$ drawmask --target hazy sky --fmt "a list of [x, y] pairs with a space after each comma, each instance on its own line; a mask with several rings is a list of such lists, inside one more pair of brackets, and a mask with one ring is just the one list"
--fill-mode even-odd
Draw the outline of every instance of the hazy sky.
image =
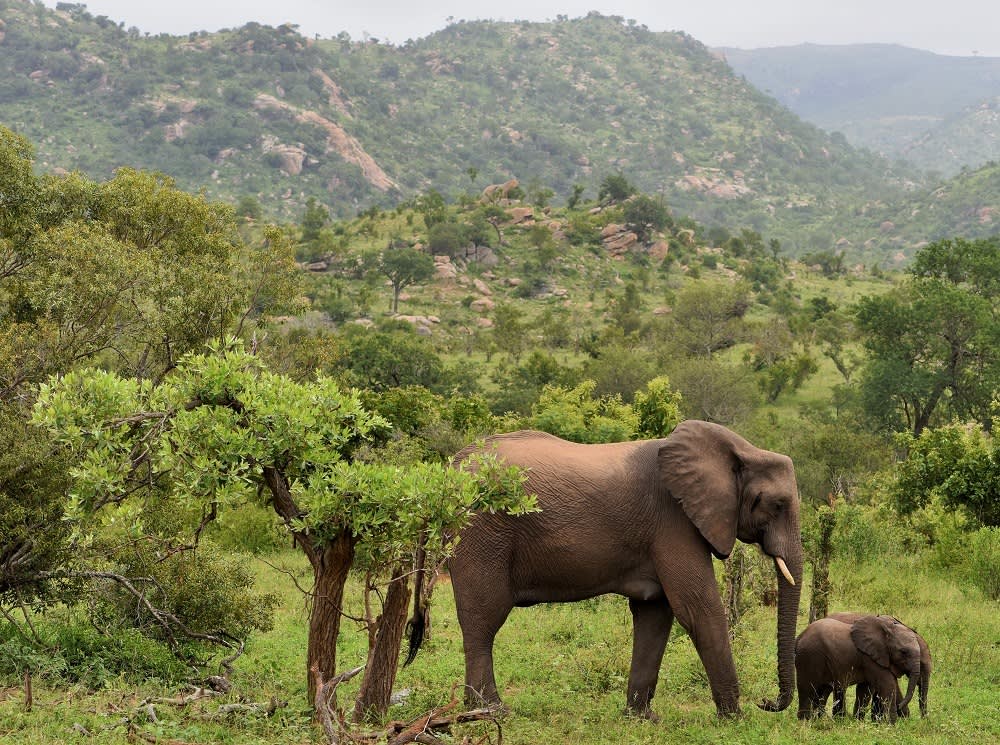
[[[275, 26], [286, 22], [297, 24], [302, 35], [332, 37], [345, 30], [354, 40], [368, 36], [396, 44], [423, 37], [457, 20], [554, 20], [558, 14], [577, 19], [591, 11], [632, 19], [654, 31], [681, 30], [708, 45], [748, 48], [802, 44], [893, 43], [950, 55], [1000, 56], [1000, 3], [995, 0], [684, 0], [617, 0], [436, 0], [426, 4], [410, 0], [185, 0], [91, 0], [85, 3], [93, 15], [104, 15], [145, 32], [183, 34], [191, 31], [238, 27], [249, 21]], [[57, 0], [44, 0], [45, 4], [54, 7]]]

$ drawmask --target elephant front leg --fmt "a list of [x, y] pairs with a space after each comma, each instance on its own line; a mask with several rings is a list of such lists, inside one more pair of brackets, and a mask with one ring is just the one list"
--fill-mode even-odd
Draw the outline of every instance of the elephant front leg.
[[646, 601], [629, 598], [629, 605], [633, 620], [633, 648], [627, 694], [628, 709], [632, 714], [657, 721], [658, 717], [651, 711], [651, 701], [655, 692], [661, 663], [673, 621], [673, 612], [665, 599]]
[[714, 702], [720, 717], [731, 716], [740, 714], [739, 699], [739, 685], [729, 639], [727, 620], [711, 569], [711, 560], [706, 557], [705, 580], [699, 583], [695, 571], [674, 580], [670, 578], [664, 583], [670, 605], [678, 620], [691, 637], [708, 676]]
[[857, 684], [855, 702], [853, 712], [855, 718], [860, 720], [864, 719], [871, 701], [871, 690], [867, 682], [862, 682]]
[[842, 717], [846, 716], [846, 686], [839, 682], [834, 685], [832, 694], [833, 700], [832, 715], [836, 717]]

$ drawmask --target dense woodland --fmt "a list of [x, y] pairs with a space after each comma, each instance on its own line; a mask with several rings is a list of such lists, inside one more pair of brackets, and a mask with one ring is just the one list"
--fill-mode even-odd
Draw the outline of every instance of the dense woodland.
[[[457, 177], [429, 173], [381, 199], [338, 211], [329, 192], [273, 205], [270, 187], [226, 194], [194, 193], [155, 166], [96, 174], [56, 171], [22, 127], [0, 127], [0, 736], [14, 741], [337, 742], [352, 734], [376, 740], [431, 710], [441, 719], [462, 673], [461, 650], [446, 575], [435, 574], [430, 643], [409, 667], [398, 665], [415, 567], [441, 569], [454, 535], [475, 510], [534, 510], [521, 473], [485, 458], [475, 474], [447, 467], [453, 453], [486, 434], [530, 427], [591, 444], [663, 436], [688, 417], [718, 422], [795, 462], [808, 563], [799, 624], [835, 609], [892, 613], [919, 628], [936, 655], [930, 717], [901, 720], [892, 736], [902, 742], [945, 743], [1000, 733], [996, 695], [1000, 665], [1000, 447], [992, 434], [1000, 411], [1000, 237], [982, 228], [929, 235], [907, 247], [903, 263], [863, 262], [829, 241], [787, 245], [788, 223], [743, 221], [749, 211], [697, 210], [646, 180], [637, 160], [596, 162], [589, 182], [546, 170], [511, 179], [521, 160], [467, 161]], [[773, 686], [773, 572], [758, 553], [741, 545], [717, 570], [744, 693], [745, 718], [718, 723], [698, 657], [681, 629], [670, 638], [656, 703], [662, 722], [629, 721], [622, 713], [629, 655], [627, 611], [616, 597], [516, 612], [497, 643], [511, 714], [452, 724], [443, 741], [705, 742], [730, 727], [748, 742], [868, 742], [885, 734], [875, 722], [805, 722], [757, 710], [754, 701]], [[399, 48], [332, 40], [307, 45], [294, 31], [248, 27], [225, 34], [150, 39], [68, 5], [39, 35], [86, 25], [110, 49], [166, 54], [185, 42], [212, 54], [245, 35], [289, 41], [288, 76], [306, 69], [305, 56], [340, 46], [340, 62], [384, 55], [385, 80], [407, 81], [407, 53], [474, 35], [524, 35], [523, 60], [542, 34], [599, 32], [665, 39], [616, 20], [597, 17], [542, 25], [465, 24]], [[959, 193], [992, 171], [967, 171], [934, 193], [941, 225], [961, 226]], [[695, 40], [666, 34], [693, 67], [720, 68]], [[10, 11], [51, 18], [41, 6], [7, 1], [4, 45], [17, 36]], [[751, 98], [818, 140], [828, 137], [752, 92]], [[868, 157], [843, 144], [842, 168]], [[832, 182], [823, 188], [831, 203], [849, 200]], [[899, 225], [922, 208], [900, 201]], [[49, 87], [75, 85], [76, 67]]]

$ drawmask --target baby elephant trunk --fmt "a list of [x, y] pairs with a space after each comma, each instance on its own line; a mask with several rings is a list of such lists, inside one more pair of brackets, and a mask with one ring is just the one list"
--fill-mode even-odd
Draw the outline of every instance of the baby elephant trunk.
[[915, 690], [917, 682], [920, 680], [920, 663], [918, 659], [915, 668], [911, 668], [907, 673], [908, 682], [906, 691], [902, 700], [897, 703], [897, 711], [903, 709], [909, 705]]

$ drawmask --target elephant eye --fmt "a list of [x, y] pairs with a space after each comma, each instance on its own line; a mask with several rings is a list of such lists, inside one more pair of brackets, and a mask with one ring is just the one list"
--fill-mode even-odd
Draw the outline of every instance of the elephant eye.
[[757, 493], [752, 503], [751, 512], [755, 511], [759, 505], [762, 499], [762, 493]]

